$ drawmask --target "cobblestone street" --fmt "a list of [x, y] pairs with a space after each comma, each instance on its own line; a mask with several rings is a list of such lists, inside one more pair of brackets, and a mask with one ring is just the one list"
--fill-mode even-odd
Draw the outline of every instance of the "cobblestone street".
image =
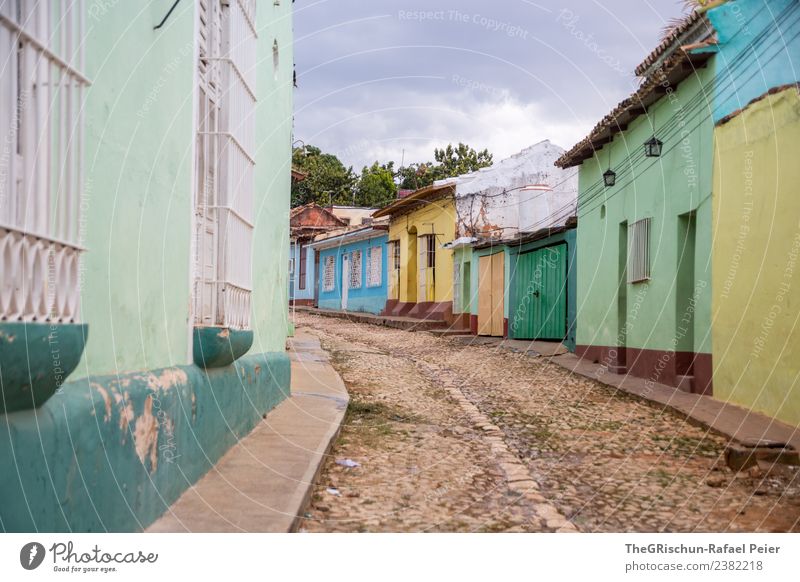
[[596, 382], [573, 375], [543, 358], [478, 346], [466, 346], [449, 339], [297, 313], [297, 326], [320, 338], [351, 393], [350, 408], [341, 433], [316, 487], [301, 531], [570, 531], [607, 532], [630, 531], [800, 531], [800, 480], [795, 470], [781, 465], [767, 472], [757, 468], [737, 475], [725, 466], [722, 456], [727, 440], [676, 418], [674, 414], [620, 394]]

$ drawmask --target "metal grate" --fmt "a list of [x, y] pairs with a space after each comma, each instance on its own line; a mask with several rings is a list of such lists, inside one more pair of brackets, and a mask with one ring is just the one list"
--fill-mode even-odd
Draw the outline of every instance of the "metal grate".
[[0, 4], [0, 135], [3, 141], [0, 153], [0, 320], [71, 322], [77, 321], [79, 305], [80, 213], [83, 176], [83, 99], [88, 80], [81, 72], [84, 67], [83, 39], [85, 26], [84, 2], [80, 0], [54, 3], [37, 0], [2, 0]]
[[628, 283], [633, 283], [650, 280], [650, 242], [651, 218], [644, 218], [629, 225], [628, 240], [628, 264], [627, 262]]
[[196, 155], [197, 187], [195, 202], [196, 226], [195, 261], [195, 324], [249, 329], [251, 313], [253, 216], [255, 148], [254, 119], [256, 100], [254, 89], [257, 38], [253, 24], [255, 3], [243, 1], [199, 0], [199, 112]]

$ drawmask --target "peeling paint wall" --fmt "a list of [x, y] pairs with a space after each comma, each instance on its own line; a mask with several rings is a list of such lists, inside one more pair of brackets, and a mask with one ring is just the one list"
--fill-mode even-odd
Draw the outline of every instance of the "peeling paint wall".
[[[553, 165], [555, 161], [565, 150], [545, 140], [491, 166], [474, 173], [456, 178], [456, 198], [457, 228], [456, 237], [475, 237], [481, 239], [507, 239], [515, 236], [520, 232], [532, 232], [546, 227], [563, 225], [568, 217], [574, 215], [578, 188], [577, 170], [573, 168], [563, 170]], [[522, 189], [531, 185], [547, 185], [551, 191]]]
[[32, 531], [140, 531], [157, 519], [182, 492], [207, 472], [222, 455], [261, 421], [263, 415], [288, 396], [290, 362], [284, 353], [244, 357], [228, 368], [204, 371], [194, 366], [163, 369], [151, 372], [98, 377], [64, 384], [63, 389], [39, 409], [0, 416], [0, 523], [5, 531], [17, 532]]

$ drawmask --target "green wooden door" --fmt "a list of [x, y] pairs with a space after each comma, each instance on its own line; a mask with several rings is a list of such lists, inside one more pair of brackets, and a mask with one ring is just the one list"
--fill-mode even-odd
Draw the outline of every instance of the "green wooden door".
[[535, 339], [564, 340], [567, 330], [567, 246], [562, 244], [518, 255], [514, 278], [514, 294], [509, 317], [509, 335], [516, 339]]

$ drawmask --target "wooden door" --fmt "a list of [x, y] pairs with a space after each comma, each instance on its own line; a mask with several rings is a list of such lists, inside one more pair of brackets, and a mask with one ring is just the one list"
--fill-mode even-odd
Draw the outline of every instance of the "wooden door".
[[478, 335], [492, 335], [492, 309], [493, 305], [492, 298], [492, 256], [483, 256], [479, 258], [478, 305]]
[[492, 305], [491, 318], [491, 336], [502, 337], [504, 334], [504, 261], [505, 252], [501, 252], [491, 255], [491, 301]]

